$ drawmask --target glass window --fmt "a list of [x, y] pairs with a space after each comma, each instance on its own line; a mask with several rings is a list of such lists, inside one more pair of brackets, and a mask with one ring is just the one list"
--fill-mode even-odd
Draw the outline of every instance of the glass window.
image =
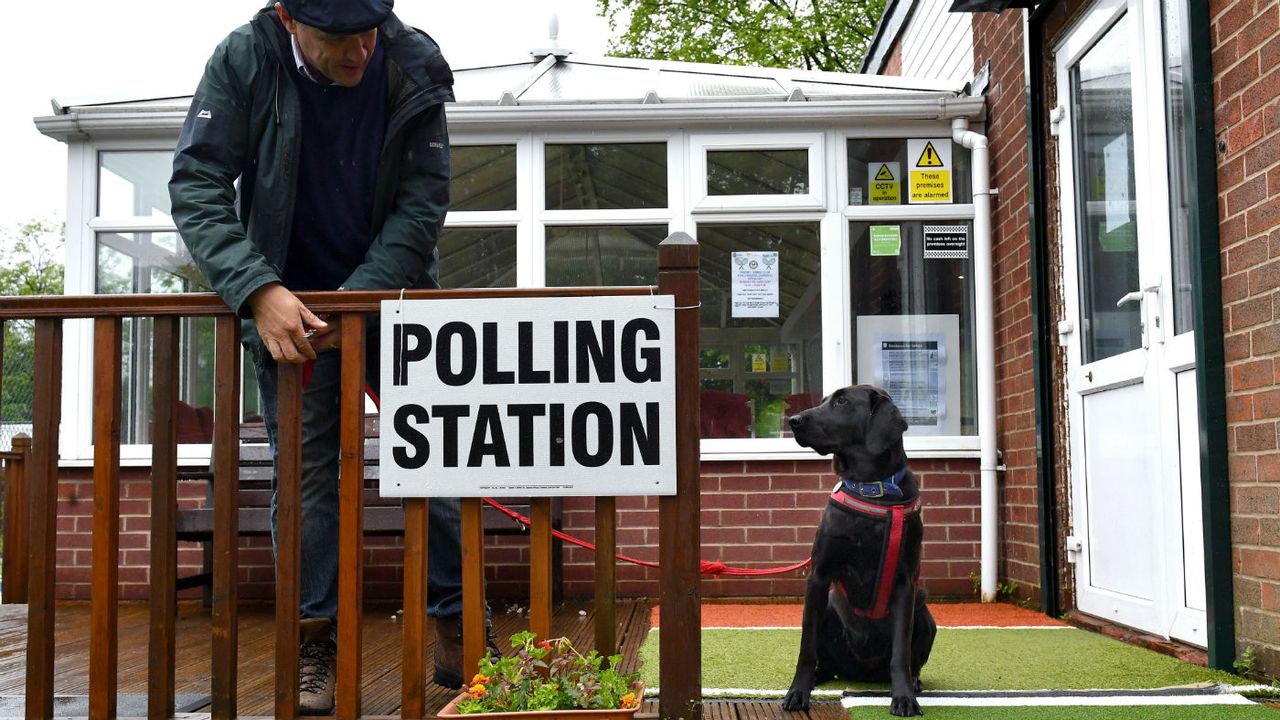
[[1135, 349], [1141, 346], [1141, 301], [1127, 301], [1128, 294], [1139, 289], [1139, 255], [1134, 156], [1131, 55], [1126, 14], [1070, 70], [1073, 127], [1079, 286], [1083, 361], [1087, 364]]
[[800, 149], [741, 150], [708, 150], [706, 156], [707, 194], [711, 196], [736, 195], [802, 195], [808, 193], [811, 185], [809, 177], [809, 150]]
[[893, 396], [911, 427], [910, 434], [976, 435], [976, 382], [974, 352], [974, 301], [970, 221], [943, 221], [935, 222], [850, 222], [850, 302], [855, 348], [853, 353], [855, 382], [880, 385]]
[[[820, 275], [819, 271], [820, 235], [818, 223], [771, 224], [702, 224], [697, 231], [701, 257], [700, 363], [701, 391], [701, 436], [705, 438], [776, 438], [788, 434], [784, 417], [815, 404], [822, 394], [822, 348]], [[759, 256], [745, 253], [777, 253], [775, 267], [763, 269], [764, 276], [777, 276], [777, 305], [734, 313], [734, 263]]]
[[440, 280], [443, 288], [477, 288], [516, 287], [516, 229], [512, 227], [446, 227], [439, 237], [440, 269]]
[[[909, 204], [909, 189], [906, 174], [908, 166], [919, 158], [908, 158], [907, 139], [850, 139], [847, 144], [848, 173], [848, 203], [853, 206]], [[952, 168], [951, 172], [952, 202], [964, 204], [972, 202], [970, 165], [971, 152], [959, 144], [951, 143]]]
[[546, 144], [545, 149], [545, 178], [546, 210], [556, 210], [664, 208], [668, 206], [666, 143], [628, 143], [624, 144]]
[[104, 152], [100, 153], [98, 192], [98, 216], [112, 218], [139, 217], [167, 218], [171, 215], [168, 183], [172, 173], [172, 152], [148, 151], [131, 151], [127, 152]]
[[483, 146], [452, 146], [451, 151], [451, 211], [499, 211], [516, 209], [517, 176], [516, 149], [514, 145], [487, 145]]
[[657, 246], [667, 236], [667, 225], [614, 226], [548, 227], [546, 231], [546, 283], [547, 287], [564, 286], [624, 286], [651, 285], [657, 283]]
[[1191, 183], [1188, 153], [1189, 143], [1185, 110], [1191, 99], [1185, 88], [1184, 77], [1188, 63], [1183, 52], [1190, 52], [1189, 46], [1184, 50], [1182, 2], [1162, 2], [1164, 13], [1165, 90], [1168, 125], [1170, 212], [1174, 333], [1179, 334], [1193, 330], [1193, 307], [1190, 235], [1192, 226], [1191, 205], [1193, 194]]
[[[201, 292], [209, 289], [175, 233], [98, 233], [97, 238], [97, 271], [95, 290], [99, 294]], [[178, 426], [179, 443], [207, 443], [211, 441], [214, 376], [214, 318], [187, 318], [182, 321]], [[150, 443], [151, 395], [152, 323], [150, 319], [127, 318], [123, 320], [122, 359], [123, 373], [121, 442], [127, 444]]]

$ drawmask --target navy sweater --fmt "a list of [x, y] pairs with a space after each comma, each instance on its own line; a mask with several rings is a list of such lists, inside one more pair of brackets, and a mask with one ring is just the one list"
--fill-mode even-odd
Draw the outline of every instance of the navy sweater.
[[294, 71], [301, 104], [301, 132], [299, 173], [289, 249], [283, 273], [283, 284], [292, 291], [337, 289], [362, 261], [376, 234], [371, 226], [376, 179], [387, 122], [387, 74], [380, 42], [360, 84], [352, 88], [317, 83]]

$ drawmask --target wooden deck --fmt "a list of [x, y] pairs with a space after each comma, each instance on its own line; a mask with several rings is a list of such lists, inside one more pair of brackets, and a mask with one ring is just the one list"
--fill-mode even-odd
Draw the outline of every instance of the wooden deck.
[[[401, 626], [394, 606], [374, 606], [365, 608], [363, 646], [363, 707], [365, 716], [397, 716], [400, 702]], [[274, 609], [268, 605], [243, 605], [239, 614], [239, 713], [241, 717], [270, 716], [273, 709], [274, 654]], [[78, 710], [88, 692], [88, 667], [90, 614], [88, 604], [58, 605], [56, 620], [56, 659], [54, 684], [59, 716], [88, 714]], [[176, 692], [178, 712], [207, 713], [210, 671], [210, 611], [197, 605], [182, 605], [177, 622]], [[122, 604], [119, 613], [119, 708], [121, 717], [144, 715], [147, 684], [146, 656], [148, 607], [141, 604]], [[26, 612], [25, 605], [0, 605], [0, 718], [18, 714], [24, 691]], [[704, 717], [708, 720], [844, 720], [849, 716], [837, 703], [818, 703], [810, 713], [784, 713], [776, 701], [716, 701], [704, 702]], [[624, 656], [623, 669], [633, 670], [638, 662], [638, 650], [650, 626], [650, 605], [642, 601], [619, 601], [617, 638]], [[555, 608], [553, 633], [569, 637], [578, 649], [589, 649], [593, 643], [593, 617], [591, 603], [571, 603]], [[528, 626], [528, 618], [504, 610], [505, 606], [496, 602], [493, 608], [495, 635], [501, 640]], [[427, 706], [430, 711], [442, 707], [455, 692], [429, 684]], [[657, 701], [646, 701], [645, 713], [657, 715]]]

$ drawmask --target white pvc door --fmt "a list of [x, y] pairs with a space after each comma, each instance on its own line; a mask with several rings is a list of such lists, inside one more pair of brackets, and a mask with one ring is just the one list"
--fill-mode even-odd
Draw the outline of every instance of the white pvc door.
[[[1076, 569], [1076, 604], [1081, 611], [1160, 635], [1204, 645], [1203, 567], [1195, 406], [1194, 355], [1191, 332], [1176, 333], [1174, 313], [1176, 239], [1171, 243], [1170, 198], [1165, 126], [1160, 7], [1154, 2], [1113, 0], [1094, 7], [1057, 48], [1059, 171], [1064, 257], [1062, 278], [1067, 320], [1060, 329], [1068, 351], [1068, 417], [1071, 455], [1072, 531], [1068, 549]], [[1154, 52], [1154, 64], [1143, 59]]]

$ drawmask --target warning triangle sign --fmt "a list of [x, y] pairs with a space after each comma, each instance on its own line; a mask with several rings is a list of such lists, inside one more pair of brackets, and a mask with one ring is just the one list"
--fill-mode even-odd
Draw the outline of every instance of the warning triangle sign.
[[880, 169], [877, 172], [874, 178], [877, 181], [894, 181], [895, 179], [892, 172], [886, 164], [882, 164]]
[[944, 167], [944, 163], [938, 153], [933, 146], [931, 142], [927, 142], [916, 164], [916, 167]]

